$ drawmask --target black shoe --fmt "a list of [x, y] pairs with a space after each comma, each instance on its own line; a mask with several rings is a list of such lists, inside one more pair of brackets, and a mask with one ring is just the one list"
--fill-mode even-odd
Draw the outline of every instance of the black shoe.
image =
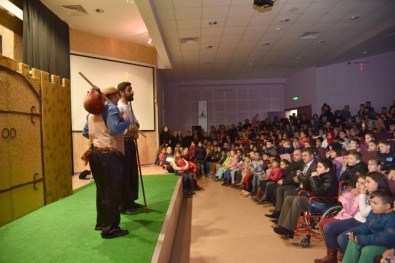
[[138, 209], [134, 209], [128, 208], [130, 209], [126, 209], [119, 211], [122, 213], [120, 214], [134, 215], [138, 213], [137, 210]]
[[258, 203], [263, 204], [267, 204], [271, 202], [266, 198], [263, 198], [259, 200]]
[[293, 239], [294, 237], [294, 231], [292, 231], [283, 227], [279, 226], [273, 229], [275, 233], [286, 237], [291, 238]]
[[101, 233], [101, 237], [105, 239], [110, 239], [122, 236], [129, 234], [129, 231], [127, 230], [123, 230], [119, 228], [114, 231], [110, 233], [104, 234], [105, 233]]
[[144, 205], [143, 205], [133, 202], [131, 206], [129, 207], [132, 209], [138, 209], [143, 208], [146, 206]]
[[95, 230], [102, 230], [102, 226], [96, 225], [95, 228]]
[[278, 225], [278, 219], [271, 219], [271, 220], [274, 224]]
[[277, 219], [279, 218], [280, 214], [278, 211], [275, 211], [271, 214], [265, 214], [266, 217]]

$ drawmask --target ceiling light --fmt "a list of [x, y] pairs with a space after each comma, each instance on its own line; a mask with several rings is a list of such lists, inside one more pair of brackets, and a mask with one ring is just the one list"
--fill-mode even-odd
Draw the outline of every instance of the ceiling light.
[[127, 0], [127, 2], [126, 0], [127, 4], [135, 4], [135, 0]]
[[365, 50], [364, 52], [363, 50], [363, 54], [367, 54], [369, 52]]
[[184, 38], [180, 38], [180, 43], [183, 44], [195, 44], [199, 43], [199, 38], [197, 37], [188, 37]]
[[150, 45], [152, 45], [153, 41], [151, 37], [149, 37], [147, 43]]
[[97, 13], [104, 13], [104, 9], [98, 8], [95, 10]]
[[313, 40], [318, 38], [320, 36], [321, 32], [306, 32], [299, 38], [302, 39]]
[[276, 31], [278, 31], [282, 28], [278, 27], [277, 26]]
[[286, 18], [279, 20], [284, 23], [286, 23], [290, 21], [290, 19], [289, 18]]
[[208, 22], [208, 25], [213, 26], [213, 25], [217, 25], [219, 23], [217, 21], [213, 20], [212, 20]]
[[356, 20], [360, 18], [359, 16], [352, 16], [351, 15], [350, 20]]

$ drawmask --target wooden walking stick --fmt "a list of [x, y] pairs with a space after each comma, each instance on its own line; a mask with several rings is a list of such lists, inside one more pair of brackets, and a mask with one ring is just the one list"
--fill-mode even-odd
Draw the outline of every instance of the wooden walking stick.
[[143, 193], [144, 205], [145, 212], [148, 213], [147, 203], [146, 201], [145, 190], [143, 180], [142, 174], [140, 161], [138, 148], [137, 141], [138, 140], [134, 139], [136, 150], [136, 154], [138, 169], [139, 174], [141, 183], [142, 193]]

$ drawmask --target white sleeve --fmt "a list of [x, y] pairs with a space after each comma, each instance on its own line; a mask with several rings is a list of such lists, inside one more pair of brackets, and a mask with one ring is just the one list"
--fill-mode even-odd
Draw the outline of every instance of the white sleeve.
[[368, 204], [367, 199], [369, 198], [368, 195], [364, 194], [360, 194], [359, 197], [359, 211], [361, 216], [365, 218], [366, 218], [371, 210], [371, 206]]

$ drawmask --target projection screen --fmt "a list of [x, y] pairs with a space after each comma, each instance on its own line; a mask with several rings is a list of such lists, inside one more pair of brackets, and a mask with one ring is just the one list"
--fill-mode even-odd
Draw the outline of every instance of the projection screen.
[[127, 81], [132, 83], [132, 87], [134, 91], [134, 100], [132, 103], [133, 110], [140, 124], [140, 130], [147, 131], [155, 130], [154, 92], [154, 68], [149, 66], [135, 64], [131, 62], [119, 61], [106, 58], [101, 58], [78, 54], [71, 54], [70, 58], [71, 70], [71, 96], [72, 128], [73, 131], [81, 131], [86, 121], [87, 113], [83, 106], [83, 101], [86, 93], [91, 89], [90, 85], [78, 74], [81, 72], [95, 85], [99, 87], [110, 86], [116, 87], [120, 82]]

